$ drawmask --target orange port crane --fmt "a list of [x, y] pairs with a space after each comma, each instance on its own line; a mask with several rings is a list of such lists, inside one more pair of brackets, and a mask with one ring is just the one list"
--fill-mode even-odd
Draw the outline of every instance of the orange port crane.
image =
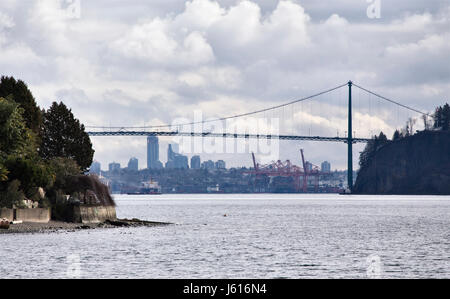
[[253, 170], [246, 172], [249, 173], [254, 174], [257, 178], [261, 176], [265, 175], [269, 177], [293, 177], [294, 187], [297, 192], [301, 191], [303, 192], [307, 192], [308, 180], [309, 177], [314, 177], [314, 183], [315, 191], [318, 192], [319, 182], [319, 176], [321, 173], [319, 170], [318, 166], [314, 165], [311, 163], [305, 161], [304, 156], [303, 149], [300, 149], [302, 159], [303, 167], [300, 167], [291, 163], [289, 159], [284, 162], [280, 161], [282, 160], [274, 161], [269, 164], [260, 164], [256, 162], [255, 154], [252, 152], [252, 157], [254, 168]]

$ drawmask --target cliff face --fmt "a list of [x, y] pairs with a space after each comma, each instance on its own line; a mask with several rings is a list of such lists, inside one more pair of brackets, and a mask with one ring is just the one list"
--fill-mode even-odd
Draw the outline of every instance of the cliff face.
[[424, 131], [412, 136], [388, 143], [378, 150], [366, 166], [360, 169], [354, 188], [354, 193], [361, 194], [429, 194], [450, 195], [450, 132], [438, 131]]

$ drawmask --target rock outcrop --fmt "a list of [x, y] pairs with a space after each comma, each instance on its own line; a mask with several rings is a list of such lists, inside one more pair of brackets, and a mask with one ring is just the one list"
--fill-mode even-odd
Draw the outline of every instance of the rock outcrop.
[[450, 195], [450, 132], [446, 131], [424, 131], [411, 136], [395, 141], [390, 142], [380, 148], [366, 165], [360, 169], [354, 188], [353, 192], [357, 194], [414, 194], [423, 195], [427, 194], [444, 195]]

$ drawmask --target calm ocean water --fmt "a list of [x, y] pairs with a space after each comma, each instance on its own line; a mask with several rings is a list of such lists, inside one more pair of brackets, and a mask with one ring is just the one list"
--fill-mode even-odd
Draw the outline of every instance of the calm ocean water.
[[450, 196], [362, 196], [270, 194], [222, 195], [166, 195], [144, 196], [116, 196], [118, 218], [136, 218], [177, 223], [175, 225], [158, 227], [105, 229], [38, 234], [0, 235], [1, 249], [0, 272], [8, 278], [61, 278], [70, 277], [93, 278], [361, 278], [370, 277], [393, 278], [450, 278]]

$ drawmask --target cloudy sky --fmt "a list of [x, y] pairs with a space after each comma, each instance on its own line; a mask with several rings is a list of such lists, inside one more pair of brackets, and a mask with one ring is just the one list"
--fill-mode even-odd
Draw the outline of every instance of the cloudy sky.
[[[372, 1], [358, 0], [318, 1], [314, 0], [279, 1], [197, 0], [186, 1], [176, 0], [96, 0], [57, 0], [25, 1], [1, 0], [0, 6], [0, 73], [25, 80], [41, 107], [48, 108], [52, 101], [64, 101], [85, 125], [134, 126], [169, 124], [178, 118], [193, 119], [195, 111], [200, 111], [205, 119], [236, 114], [276, 105], [345, 83], [351, 80], [391, 98], [425, 111], [432, 111], [435, 106], [450, 100], [450, 5], [448, 1], [428, 0], [380, 0], [380, 18], [370, 18], [366, 12]], [[139, 157], [141, 169], [146, 163], [145, 138], [116, 138], [94, 137], [95, 159], [101, 162], [104, 170], [112, 160], [125, 164], [131, 156]], [[279, 157], [299, 163], [298, 148], [304, 148], [308, 159], [317, 164], [328, 159], [334, 168], [345, 168], [345, 144], [302, 142], [281, 142]], [[345, 130], [345, 111], [326, 103], [318, 108], [297, 107], [292, 118], [312, 121], [317, 131], [343, 135]], [[225, 159], [229, 166], [250, 165], [249, 154], [209, 154], [201, 152], [202, 159]], [[388, 131], [395, 127], [383, 118], [389, 115], [379, 111], [380, 116], [373, 117], [372, 124]], [[161, 138], [161, 160], [165, 163], [167, 143], [174, 140]], [[357, 131], [360, 136], [370, 132], [364, 122]], [[354, 115], [359, 123], [370, 118], [367, 114]]]

